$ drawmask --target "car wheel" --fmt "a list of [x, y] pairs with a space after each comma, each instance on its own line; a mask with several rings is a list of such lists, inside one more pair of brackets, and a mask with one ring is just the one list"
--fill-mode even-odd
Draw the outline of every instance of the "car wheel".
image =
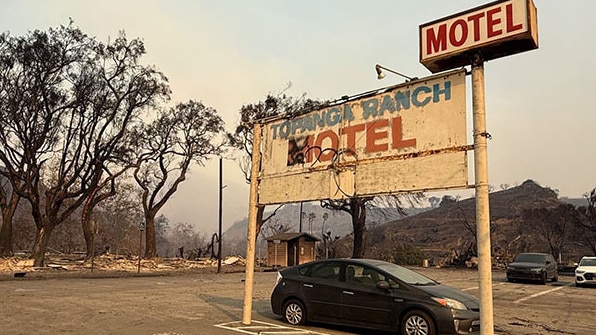
[[306, 311], [303, 304], [299, 301], [294, 299], [288, 301], [284, 306], [283, 310], [283, 314], [285, 321], [292, 325], [304, 325], [306, 322]]
[[434, 325], [433, 321], [429, 315], [422, 311], [416, 310], [412, 310], [405, 314], [402, 320], [401, 325], [401, 335], [436, 335], [435, 325]]
[[540, 282], [543, 285], [545, 285], [547, 280], [547, 272], [545, 271], [541, 273]]
[[552, 279], [552, 282], [557, 282], [558, 280], [558, 272], [555, 272], [555, 273]]
[[510, 282], [515, 282], [515, 280], [509, 277], [507, 277], [507, 281]]

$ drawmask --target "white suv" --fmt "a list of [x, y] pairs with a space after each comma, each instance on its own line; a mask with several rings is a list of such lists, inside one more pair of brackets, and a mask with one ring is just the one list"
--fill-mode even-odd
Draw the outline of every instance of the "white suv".
[[592, 285], [596, 284], [596, 257], [592, 257], [584, 256], [580, 261], [575, 271], [575, 285], [578, 287], [587, 285], [592, 284]]

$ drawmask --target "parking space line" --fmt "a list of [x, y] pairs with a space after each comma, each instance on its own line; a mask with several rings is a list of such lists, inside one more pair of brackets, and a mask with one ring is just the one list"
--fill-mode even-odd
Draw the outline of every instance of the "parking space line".
[[466, 282], [478, 280], [478, 278], [476, 275], [475, 277], [471, 277], [456, 279], [449, 280], [449, 283], [460, 282], [464, 281]]
[[329, 335], [329, 334], [317, 332], [296, 328], [259, 321], [252, 320], [251, 325], [244, 325], [241, 321], [237, 321], [213, 325], [216, 327], [246, 334], [257, 335], [267, 334], [284, 335]]
[[547, 294], [561, 289], [567, 286], [567, 287], [572, 285], [574, 283], [571, 283], [566, 285], [558, 287], [548, 290], [537, 293], [514, 301], [516, 304], [533, 298]]
[[[461, 289], [459, 290], [463, 291], [468, 291], [478, 289], [480, 288], [477, 286], [473, 287], [472, 287]], [[506, 284], [502, 282], [500, 283], [495, 284], [491, 285], [494, 286], [492, 287], [499, 286]]]

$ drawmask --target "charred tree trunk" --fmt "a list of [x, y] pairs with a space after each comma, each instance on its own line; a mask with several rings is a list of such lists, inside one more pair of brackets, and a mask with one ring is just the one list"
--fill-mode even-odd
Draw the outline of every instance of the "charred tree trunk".
[[353, 235], [353, 251], [352, 258], [363, 258], [365, 250], [365, 243], [366, 221], [366, 208], [364, 199], [355, 198], [351, 200]]
[[262, 227], [264, 223], [264, 219], [263, 219], [265, 207], [266, 206], [260, 205], [258, 207], [257, 205], [256, 226], [256, 236], [258, 236], [260, 234]]
[[[363, 258], [365, 251], [366, 216], [366, 203], [372, 200], [371, 196], [366, 198], [353, 198], [341, 200], [327, 200], [321, 202], [321, 206], [324, 208], [343, 211], [349, 214], [352, 220], [353, 236], [353, 247], [352, 258]], [[334, 255], [335, 252], [335, 248], [333, 244], [329, 243], [332, 249]], [[335, 256], [331, 256], [332, 259]]]
[[13, 255], [12, 242], [12, 228], [13, 224], [12, 222], [13, 214], [8, 214], [3, 211], [2, 216], [2, 225], [0, 229], [0, 257], [9, 257]]
[[39, 228], [37, 230], [35, 241], [31, 256], [34, 260], [34, 267], [41, 267], [45, 266], [45, 254], [51, 233], [54, 228], [53, 224], [46, 224]]
[[91, 208], [92, 199], [90, 198], [86, 200], [86, 201], [82, 211], [81, 221], [84, 238], [86, 246], [86, 255], [85, 260], [89, 260], [93, 256], [92, 253], [94, 249], [93, 242], [94, 244], [94, 235], [93, 237], [94, 232], [92, 228], [91, 219]]
[[28, 199], [31, 204], [32, 209], [31, 213], [36, 226], [36, 234], [32, 251], [30, 258], [34, 259], [34, 266], [39, 267], [43, 267], [45, 264], [45, 254], [50, 235], [54, 227], [53, 223], [51, 224], [48, 222], [55, 222], [49, 220], [47, 216], [43, 216], [41, 213], [40, 198], [38, 193], [34, 193], [32, 197]]
[[[13, 192], [8, 202], [3, 201], [1, 204], [2, 212], [2, 224], [0, 230], [0, 257], [9, 257], [13, 255], [12, 240], [13, 232], [13, 217], [20, 199], [16, 192]], [[7, 199], [4, 196], [3, 199]]]
[[156, 211], [149, 211], [145, 217], [146, 228], [145, 233], [146, 244], [145, 249], [144, 258], [151, 259], [157, 257], [156, 236], [155, 217], [157, 213]]

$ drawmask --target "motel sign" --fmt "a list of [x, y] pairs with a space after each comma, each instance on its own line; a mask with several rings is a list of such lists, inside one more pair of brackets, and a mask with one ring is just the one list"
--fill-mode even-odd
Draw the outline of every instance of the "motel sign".
[[531, 0], [511, 0], [507, 1], [498, 1], [441, 19], [421, 25], [419, 30], [420, 40], [420, 62], [432, 72], [438, 72], [470, 64], [470, 58], [473, 53], [481, 52], [485, 61], [513, 54], [538, 48], [538, 42], [536, 18], [536, 9]]

